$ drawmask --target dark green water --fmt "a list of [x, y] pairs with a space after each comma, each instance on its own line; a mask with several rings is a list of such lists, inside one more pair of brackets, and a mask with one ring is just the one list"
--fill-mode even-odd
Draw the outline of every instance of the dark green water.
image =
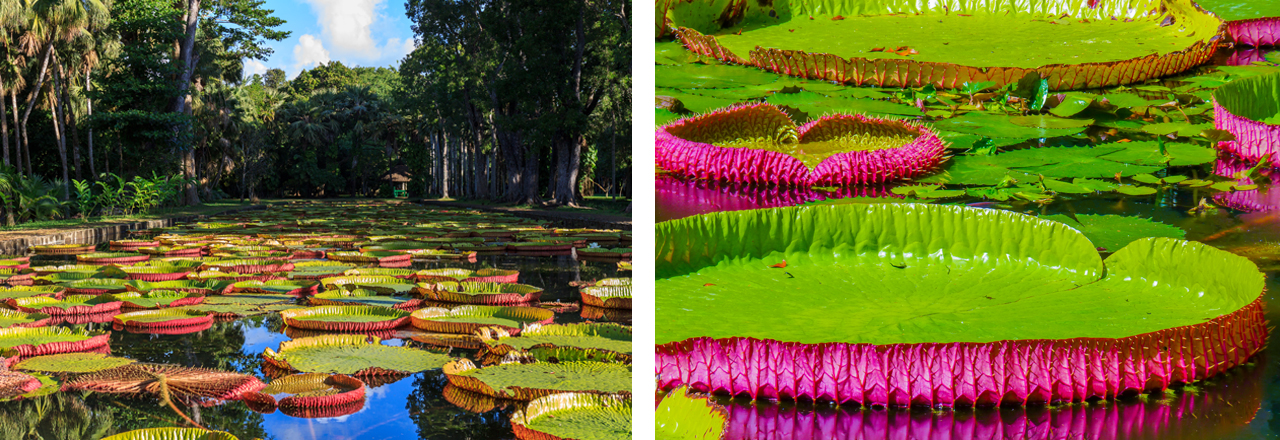
[[[241, 439], [322, 440], [359, 439], [513, 439], [509, 422], [511, 407], [473, 414], [444, 399], [445, 377], [438, 369], [404, 377], [382, 385], [370, 382], [363, 408], [350, 415], [317, 418], [295, 417], [281, 413], [259, 414], [238, 401], [207, 407], [183, 407], [187, 414], [208, 428], [228, 431]], [[0, 403], [0, 439], [93, 439], [134, 429], [182, 425], [180, 417], [153, 398], [126, 398], [106, 394], [71, 391], [25, 401]], [[228, 370], [253, 375], [269, 382], [262, 370], [261, 352], [268, 347], [278, 350], [280, 342], [291, 339], [283, 333], [284, 323], [276, 314], [214, 324], [213, 328], [194, 334], [170, 336], [112, 332], [110, 344], [112, 354], [141, 361]], [[577, 302], [579, 292], [569, 282], [630, 275], [617, 270], [616, 263], [584, 262], [567, 255], [539, 257], [500, 255], [479, 257], [477, 263], [415, 263], [413, 268], [459, 267], [473, 269], [488, 267], [520, 270], [519, 282], [545, 288], [542, 301]], [[584, 320], [579, 312], [557, 313], [556, 323], [579, 322]], [[419, 344], [400, 339], [383, 340], [386, 345]], [[453, 356], [474, 357], [474, 352], [454, 350]], [[110, 324], [85, 324], [91, 328], [109, 329]]]

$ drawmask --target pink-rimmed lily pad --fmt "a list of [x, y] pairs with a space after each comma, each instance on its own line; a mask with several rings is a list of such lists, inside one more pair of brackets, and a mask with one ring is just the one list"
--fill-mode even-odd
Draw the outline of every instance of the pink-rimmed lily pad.
[[318, 373], [332, 373], [358, 376], [397, 375], [439, 368], [453, 359], [448, 356], [409, 347], [395, 347], [382, 345], [379, 338], [362, 335], [324, 335], [281, 342], [279, 352], [269, 347], [264, 350], [263, 357], [267, 363], [284, 370]]
[[35, 312], [27, 312], [11, 310], [0, 310], [0, 328], [4, 328], [23, 327], [28, 328], [41, 327], [49, 325], [51, 321], [51, 316], [47, 314]]
[[436, 307], [429, 307], [412, 312], [411, 321], [414, 326], [429, 332], [438, 333], [471, 334], [484, 327], [498, 327], [516, 336], [528, 324], [550, 324], [554, 318], [554, 312], [536, 307], [508, 306], [469, 306], [448, 309]]
[[557, 363], [525, 360], [515, 360], [501, 364], [480, 368], [467, 359], [459, 359], [444, 366], [443, 370], [450, 384], [466, 390], [500, 398], [521, 401], [528, 401], [544, 396], [561, 393], [582, 393], [629, 396], [631, 389], [631, 367], [625, 364], [575, 361]]
[[358, 409], [363, 407], [366, 387], [364, 382], [354, 377], [341, 374], [304, 373], [285, 376], [273, 380], [259, 392], [246, 394], [242, 399], [257, 412], [269, 413], [278, 408], [287, 415], [301, 414], [297, 410], [306, 408], [347, 407], [355, 405]]
[[543, 289], [534, 286], [512, 283], [476, 282], [445, 282], [441, 283], [420, 283], [415, 286], [414, 291], [428, 300], [452, 303], [491, 305], [508, 305], [533, 303], [540, 299]]
[[43, 296], [20, 298], [12, 298], [7, 301], [9, 306], [21, 311], [29, 313], [40, 313], [52, 316], [75, 315], [86, 315], [115, 312], [119, 310], [123, 303], [110, 295], [66, 295], [61, 299]]
[[1271, 167], [1280, 167], [1280, 99], [1276, 98], [1280, 90], [1280, 72], [1236, 80], [1218, 88], [1213, 92], [1214, 118], [1214, 128], [1232, 133], [1236, 139], [1216, 143], [1218, 148], [1250, 163], [1255, 163], [1267, 157]]
[[82, 329], [76, 330], [60, 327], [40, 327], [38, 328], [14, 328], [0, 329], [0, 349], [11, 350], [22, 356], [34, 356], [65, 353], [95, 351], [107, 348], [109, 340], [109, 333]]
[[232, 292], [237, 293], [285, 294], [295, 296], [308, 296], [316, 293], [319, 286], [319, 281], [297, 280], [280, 280], [260, 281], [252, 280], [238, 282], [233, 285]]
[[148, 292], [152, 290], [168, 290], [206, 295], [211, 295], [224, 294], [230, 292], [234, 284], [232, 281], [212, 280], [201, 281], [189, 280], [150, 282], [134, 280], [126, 282], [126, 286], [129, 291], [144, 292]]
[[632, 438], [632, 402], [630, 396], [605, 395], [586, 393], [560, 393], [534, 399], [512, 415], [512, 427], [516, 438], [523, 440], [557, 440], [585, 438], [623, 440]]
[[131, 292], [117, 293], [112, 296], [124, 303], [122, 308], [162, 308], [192, 306], [199, 303], [205, 302], [205, 294], [186, 292], [174, 292], [174, 290], [150, 290], [150, 292]]
[[[1084, 235], [1062, 224], [1006, 211], [950, 206], [901, 204], [820, 206], [710, 214], [664, 223], [658, 226], [657, 307], [657, 377], [661, 388], [687, 386], [699, 392], [882, 405], [960, 406], [1015, 405], [1106, 399], [1130, 392], [1161, 390], [1170, 385], [1204, 379], [1246, 362], [1264, 346], [1268, 331], [1261, 310], [1262, 276], [1249, 260], [1196, 243], [1164, 238], [1137, 239], [1104, 260]], [[1227, 351], [1204, 351], [1202, 346], [1231, 346]]]
[[138, 280], [151, 282], [180, 280], [186, 277], [193, 270], [189, 268], [177, 266], [130, 266], [121, 268], [127, 275], [126, 279], [131, 280]]
[[386, 307], [358, 305], [345, 305], [341, 306], [321, 306], [279, 311], [287, 326], [307, 329], [341, 331], [364, 331], [387, 330], [403, 326], [409, 321], [410, 313], [402, 310]]
[[834, 115], [826, 116], [797, 128], [787, 114], [771, 104], [745, 104], [674, 122], [657, 129], [656, 154], [658, 166], [672, 173], [702, 179], [787, 186], [839, 186], [876, 184], [916, 178], [929, 173], [945, 160], [945, 146], [932, 129], [916, 123], [872, 118], [859, 115]]
[[584, 287], [580, 289], [582, 304], [588, 306], [616, 309], [631, 309], [631, 287], [628, 283], [627, 285], [601, 285]]
[[91, 244], [59, 244], [55, 245], [39, 245], [31, 246], [30, 249], [37, 255], [72, 255], [85, 254], [94, 252], [95, 245]]
[[144, 310], [120, 314], [113, 317], [113, 323], [131, 330], [140, 331], [150, 333], [157, 330], [204, 328], [209, 328], [213, 323], [213, 316], [208, 313], [178, 308], [168, 309]]
[[124, 265], [133, 264], [149, 260], [150, 256], [145, 254], [129, 252], [98, 252], [94, 253], [82, 254], [76, 256], [77, 262], [92, 264], [119, 264]]

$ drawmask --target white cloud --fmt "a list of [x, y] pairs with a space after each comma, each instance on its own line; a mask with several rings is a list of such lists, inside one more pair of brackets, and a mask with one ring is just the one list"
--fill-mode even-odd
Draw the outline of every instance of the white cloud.
[[261, 61], [254, 59], [248, 59], [244, 62], [242, 71], [244, 78], [248, 79], [249, 78], [256, 74], [264, 76], [268, 69], [267, 65]]
[[415, 43], [413, 38], [409, 38], [402, 40], [398, 38], [389, 38], [386, 42], [382, 51], [383, 58], [390, 60], [392, 64], [396, 64], [402, 59], [409, 54], [416, 48]]
[[378, 18], [375, 10], [383, 0], [306, 0], [316, 12], [325, 38], [331, 45], [337, 54], [369, 59], [380, 58], [381, 50], [371, 36], [371, 27]]
[[293, 51], [294, 63], [290, 78], [296, 77], [303, 69], [330, 62], [330, 55], [328, 50], [324, 46], [320, 39], [310, 34], [304, 34], [299, 39], [299, 43], [294, 47]]

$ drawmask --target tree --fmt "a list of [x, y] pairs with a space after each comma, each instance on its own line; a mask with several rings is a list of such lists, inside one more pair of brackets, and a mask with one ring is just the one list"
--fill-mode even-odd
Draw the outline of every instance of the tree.
[[285, 72], [281, 69], [277, 68], [267, 70], [264, 82], [264, 84], [271, 89], [276, 89], [280, 88], [286, 84], [287, 80]]

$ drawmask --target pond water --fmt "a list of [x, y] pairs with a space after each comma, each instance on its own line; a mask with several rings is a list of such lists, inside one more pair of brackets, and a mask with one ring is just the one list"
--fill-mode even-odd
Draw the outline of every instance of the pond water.
[[[208, 407], [182, 406], [183, 411], [209, 429], [228, 431], [241, 439], [307, 440], [312, 439], [513, 439], [509, 420], [514, 407], [501, 405], [483, 412], [472, 412], [447, 400], [462, 393], [452, 388], [439, 369], [398, 377], [365, 380], [369, 387], [363, 407], [353, 414], [329, 417], [324, 414], [285, 414], [279, 411], [262, 415], [238, 400]], [[153, 398], [128, 398], [109, 394], [69, 391], [28, 400], [0, 403], [0, 438], [89, 439], [140, 428], [179, 426], [183, 423], [176, 413]], [[141, 361], [228, 370], [257, 376], [265, 382], [271, 380], [263, 371], [262, 351], [267, 348], [278, 349], [280, 342], [291, 339], [279, 315], [270, 314], [217, 323], [209, 330], [183, 335], [154, 335], [112, 331], [110, 343], [112, 355]], [[616, 262], [579, 261], [574, 255], [539, 256], [481, 255], [476, 262], [448, 262], [413, 263], [413, 269], [444, 268], [495, 268], [519, 270], [519, 283], [544, 287], [542, 302], [576, 303], [579, 298], [578, 289], [569, 283], [630, 275], [619, 271]], [[557, 312], [555, 323], [602, 321], [597, 310]], [[427, 346], [407, 339], [385, 339], [383, 344]], [[36, 259], [32, 265], [67, 264], [65, 259]], [[452, 349], [451, 356], [475, 358], [476, 351]], [[110, 330], [111, 323], [68, 326]], [[406, 338], [418, 332], [400, 330], [396, 336]], [[629, 315], [610, 315], [614, 319], [629, 319]]]
[[[753, 402], [719, 396], [710, 397], [727, 410], [726, 439], [817, 439], [842, 438], [935, 439], [1038, 439], [1061, 438], [1113, 439], [1261, 439], [1280, 436], [1280, 391], [1280, 338], [1272, 334], [1267, 350], [1254, 358], [1250, 364], [1209, 380], [1160, 396], [1138, 396], [1111, 403], [1033, 408], [1004, 408], [948, 410], [911, 409], [872, 409], [807, 402]], [[1188, 240], [1200, 241], [1251, 258], [1266, 275], [1267, 320], [1280, 323], [1280, 300], [1274, 296], [1280, 288], [1280, 186], [1258, 181], [1260, 189], [1225, 193], [1172, 185], [1148, 196], [1128, 196], [1115, 193], [1061, 196], [1045, 203], [988, 200], [967, 195], [940, 202], [1042, 215], [1111, 214], [1146, 218], [1183, 229]], [[874, 198], [903, 198], [889, 186], [816, 189], [791, 189], [685, 179], [660, 172], [656, 179], [656, 221], [660, 222], [711, 212], [791, 206], [855, 197]], [[1091, 128], [1084, 137], [1036, 139], [1000, 148], [1004, 151], [1038, 147], [1153, 140], [1148, 133], [1125, 131], [1098, 136]], [[1265, 51], [1221, 52], [1214, 62], [1223, 65], [1244, 65], [1265, 60]], [[1168, 168], [1164, 173], [1202, 178], [1223, 164]], [[1209, 67], [1186, 76], [1205, 74]]]

